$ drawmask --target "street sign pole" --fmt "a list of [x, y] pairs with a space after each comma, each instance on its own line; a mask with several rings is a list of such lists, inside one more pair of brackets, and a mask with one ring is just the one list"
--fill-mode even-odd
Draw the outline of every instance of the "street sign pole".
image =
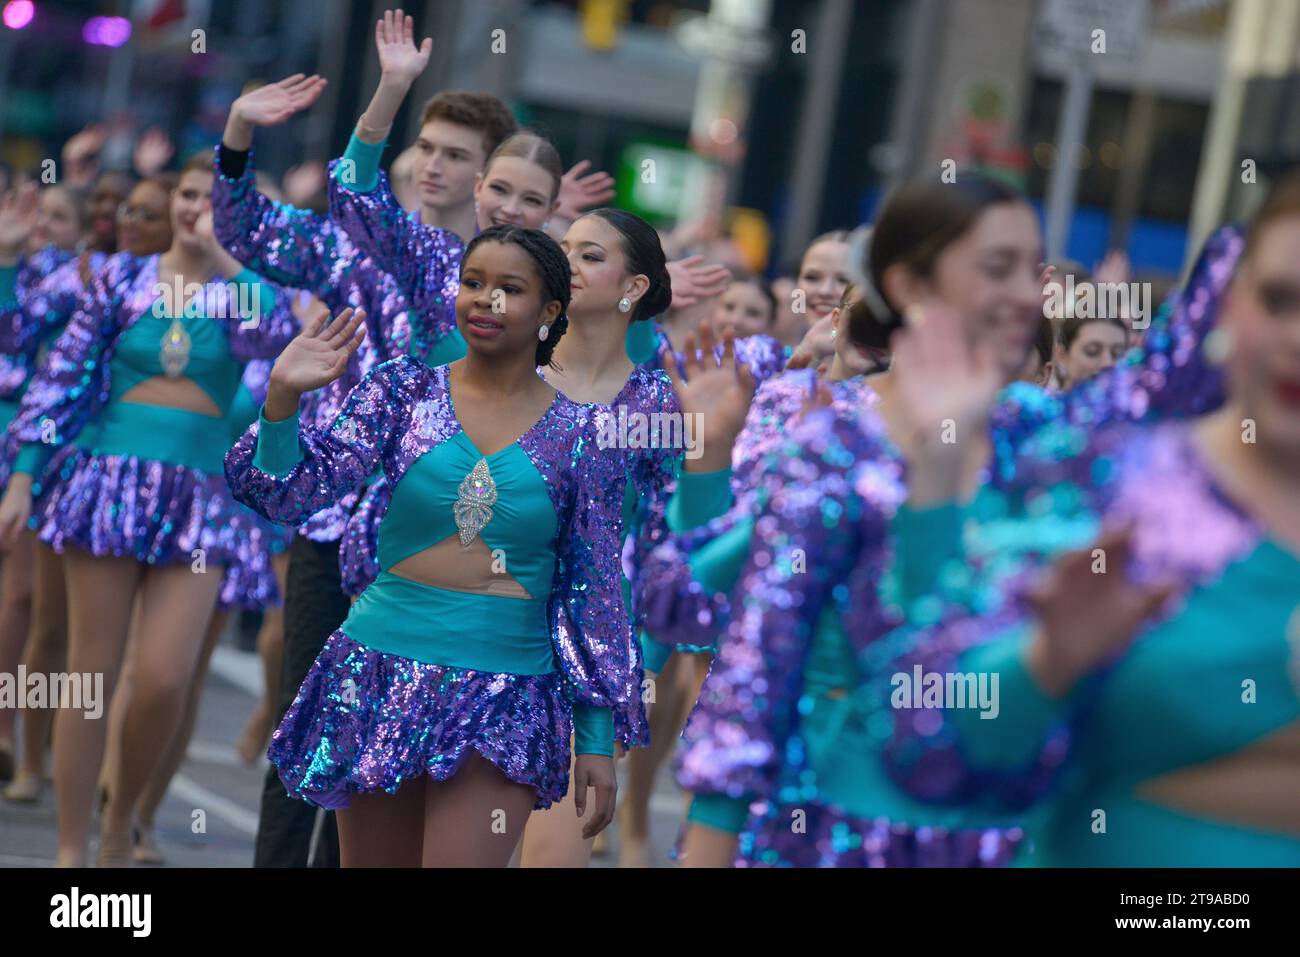
[[1085, 142], [1093, 89], [1093, 71], [1090, 57], [1085, 54], [1077, 58], [1077, 69], [1070, 72], [1065, 91], [1065, 101], [1058, 125], [1056, 158], [1050, 179], [1047, 200], [1047, 254], [1050, 260], [1064, 256], [1069, 227], [1073, 217], [1077, 196], [1081, 149]]

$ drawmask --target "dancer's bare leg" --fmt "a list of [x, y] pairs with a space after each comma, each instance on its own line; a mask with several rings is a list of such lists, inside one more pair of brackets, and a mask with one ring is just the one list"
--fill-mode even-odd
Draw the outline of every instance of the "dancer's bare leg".
[[453, 777], [443, 782], [427, 781], [423, 846], [423, 867], [506, 867], [522, 835], [537, 797], [535, 789], [509, 780], [497, 767], [473, 751]]
[[138, 634], [141, 619], [140, 599], [138, 593], [132, 612], [126, 648], [116, 691], [107, 715], [107, 731], [104, 755], [97, 784], [97, 803], [101, 810], [106, 805], [113, 782], [118, 774], [119, 760], [123, 734], [123, 722], [132, 690], [137, 656]]
[[[103, 698], [111, 702], [122, 663], [135, 593], [143, 573], [143, 565], [129, 558], [96, 557], [77, 549], [69, 549], [63, 557], [69, 598], [67, 672], [103, 676]], [[54, 763], [58, 835], [57, 865], [75, 867], [84, 865], [94, 791], [104, 751], [107, 726], [104, 714], [94, 716], [80, 709], [61, 707], [56, 714], [54, 732]]]
[[340, 866], [345, 868], [362, 867], [421, 867], [424, 826], [427, 776], [404, 781], [394, 795], [382, 792], [350, 795], [350, 807], [336, 811], [340, 852]]
[[220, 586], [222, 570], [218, 565], [196, 574], [187, 562], [150, 568], [142, 578], [139, 626], [134, 637], [138, 652], [134, 659], [133, 685], [124, 718], [119, 762], [101, 824], [101, 856], [112, 864], [125, 857], [129, 844], [131, 817], [151, 775], [155, 773], [180, 722], [202, 650]]
[[208, 627], [199, 661], [187, 695], [182, 719], [170, 741], [160, 764], [150, 777], [138, 802], [135, 815], [133, 859], [138, 863], [156, 865], [165, 863], [154, 837], [155, 815], [165, 796], [173, 778], [185, 759], [197, 720], [202, 693], [206, 683], [211, 657], [230, 619], [230, 613], [218, 610], [213, 615]]
[[709, 655], [674, 652], [655, 681], [656, 700], [649, 714], [651, 745], [632, 751], [627, 758], [627, 796], [620, 806], [619, 867], [650, 867], [650, 803], [659, 769], [672, 756], [691, 710], [698, 699], [711, 659]]
[[[3, 557], [3, 562], [0, 566], [0, 674], [16, 675], [28, 640], [32, 610], [33, 570], [36, 533], [30, 530], [23, 530], [12, 548]], [[0, 708], [0, 781], [7, 781], [14, 773], [14, 731], [18, 713], [18, 708]]]
[[[53, 674], [64, 670], [67, 654], [67, 597], [62, 558], [49, 546], [38, 541], [36, 545], [32, 605], [32, 620], [24, 663], [28, 674]], [[14, 780], [4, 792], [5, 799], [26, 803], [39, 800], [46, 771], [46, 753], [56, 712], [52, 708], [30, 709], [24, 713], [19, 735], [21, 742], [20, 764]]]

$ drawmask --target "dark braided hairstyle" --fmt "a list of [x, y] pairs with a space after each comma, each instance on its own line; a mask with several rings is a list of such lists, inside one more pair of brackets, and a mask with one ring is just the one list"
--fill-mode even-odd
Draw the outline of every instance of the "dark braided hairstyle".
[[649, 281], [647, 291], [636, 303], [630, 314], [630, 321], [648, 319], [666, 312], [672, 301], [671, 281], [666, 268], [666, 259], [657, 231], [642, 218], [621, 209], [606, 207], [583, 214], [602, 219], [619, 233], [627, 271], [631, 275], [645, 275]]
[[568, 323], [567, 312], [571, 297], [571, 272], [567, 257], [556, 242], [543, 231], [507, 224], [492, 227], [478, 234], [466, 247], [461, 263], [462, 270], [474, 250], [484, 242], [519, 245], [532, 260], [543, 283], [542, 303], [560, 301], [561, 313], [551, 325], [548, 337], [545, 341], [538, 340], [535, 365], [550, 366], [554, 348], [567, 329]]

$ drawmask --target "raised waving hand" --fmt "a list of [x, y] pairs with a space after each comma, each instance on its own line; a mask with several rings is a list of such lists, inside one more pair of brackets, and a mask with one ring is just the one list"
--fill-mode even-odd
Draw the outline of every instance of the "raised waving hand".
[[302, 395], [320, 388], [339, 378], [346, 368], [349, 360], [365, 337], [365, 311], [347, 308], [331, 321], [326, 313], [319, 314], [305, 325], [301, 333], [290, 342], [277, 359], [271, 371], [265, 408], [267, 419], [273, 421], [285, 420], [295, 414]]
[[246, 150], [251, 146], [253, 128], [275, 126], [283, 122], [296, 113], [308, 108], [315, 103], [327, 84], [325, 79], [317, 75], [307, 76], [300, 73], [285, 78], [275, 83], [267, 84], [242, 95], [232, 103], [223, 140], [231, 149]]
[[364, 142], [373, 144], [382, 142], [387, 136], [399, 108], [414, 81], [427, 67], [432, 49], [432, 39], [427, 36], [417, 48], [414, 38], [414, 18], [405, 14], [400, 8], [394, 11], [385, 11], [384, 17], [376, 23], [375, 39], [381, 68], [380, 82], [357, 128], [357, 135]]

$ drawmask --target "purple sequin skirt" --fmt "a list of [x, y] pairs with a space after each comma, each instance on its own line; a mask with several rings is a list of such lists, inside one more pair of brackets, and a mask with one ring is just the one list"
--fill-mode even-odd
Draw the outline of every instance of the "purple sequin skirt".
[[786, 803], [760, 802], [753, 806], [741, 836], [734, 865], [740, 867], [843, 867], [1005, 867], [1011, 864], [1026, 835], [1020, 827], [951, 830], [937, 827], [920, 827], [851, 815], [840, 809], [812, 801]]
[[283, 600], [276, 577], [272, 559], [286, 550], [296, 533], [296, 528], [272, 525], [247, 508], [237, 507], [233, 519], [236, 542], [237, 562], [226, 569], [218, 599], [218, 609], [225, 612], [239, 609], [256, 610], [280, 606]]
[[568, 792], [573, 710], [563, 690], [561, 671], [536, 676], [491, 673], [418, 662], [401, 656], [376, 651], [335, 630], [316, 659], [273, 737], [268, 752], [289, 794], [328, 809], [346, 808], [351, 793], [396, 792], [403, 781], [427, 774], [435, 780], [451, 779], [471, 752], [477, 752], [515, 782], [536, 788], [538, 810], [551, 806]]
[[201, 549], [204, 565], [230, 568], [238, 564], [241, 529], [247, 529], [222, 475], [130, 456], [90, 454], [78, 448], [45, 474], [52, 486], [37, 519], [38, 537], [61, 554], [69, 545], [100, 557], [128, 557], [147, 564], [194, 563]]

